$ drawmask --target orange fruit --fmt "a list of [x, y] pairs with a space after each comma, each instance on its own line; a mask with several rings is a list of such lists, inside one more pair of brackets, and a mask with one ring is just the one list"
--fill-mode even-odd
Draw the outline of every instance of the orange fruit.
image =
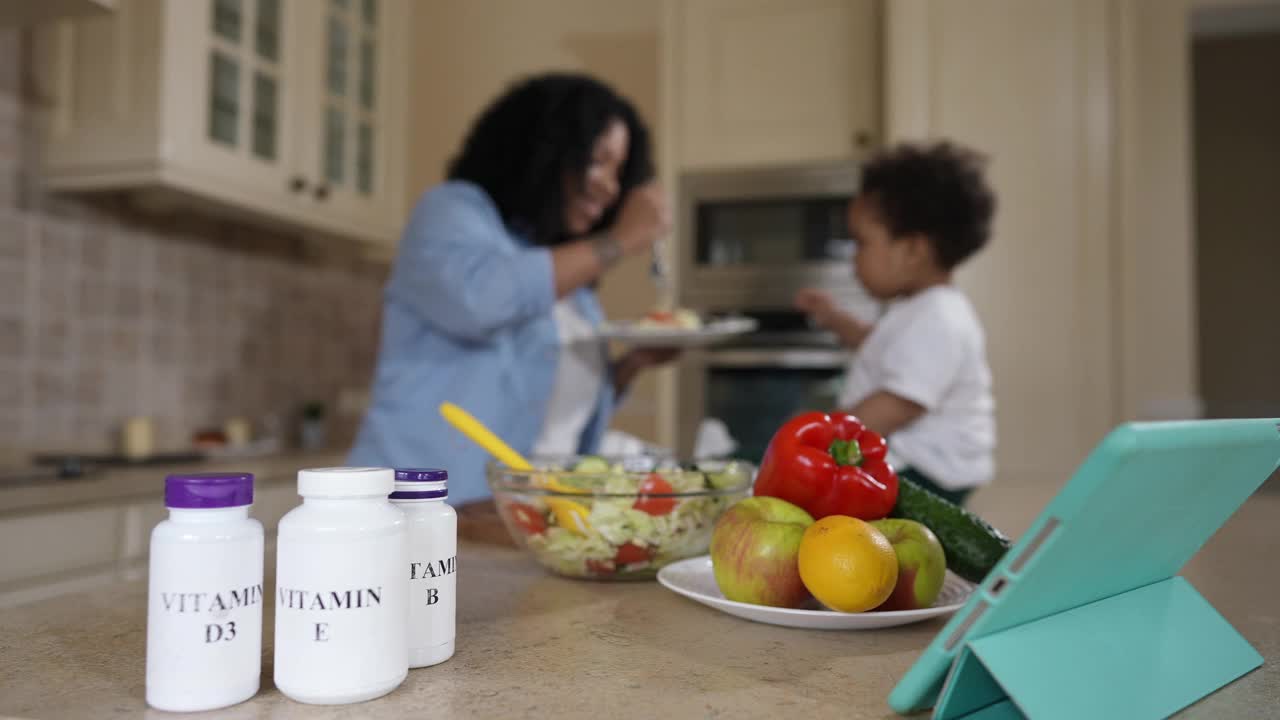
[[833, 515], [818, 520], [805, 531], [800, 544], [798, 556], [799, 575], [806, 588], [822, 603], [833, 610], [852, 613], [870, 610], [882, 604], [892, 593], [897, 582], [899, 565], [893, 546], [880, 531], [867, 522], [849, 516]]

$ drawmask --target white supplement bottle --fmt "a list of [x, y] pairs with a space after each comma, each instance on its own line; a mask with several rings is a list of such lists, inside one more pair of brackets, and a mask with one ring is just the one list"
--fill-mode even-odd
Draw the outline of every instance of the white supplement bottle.
[[395, 492], [390, 495], [391, 502], [404, 512], [408, 528], [409, 554], [407, 571], [409, 591], [409, 667], [414, 668], [438, 664], [452, 657], [455, 650], [457, 514], [446, 502], [448, 473], [443, 469], [401, 469], [395, 471]]
[[387, 500], [394, 487], [394, 471], [388, 468], [339, 468], [302, 470], [298, 474], [298, 491], [304, 502], [282, 518], [278, 529], [274, 669], [274, 681], [282, 693], [296, 701], [317, 704], [355, 703], [382, 696], [399, 686], [408, 673], [407, 592], [404, 570], [408, 560], [405, 515]]
[[247, 516], [253, 497], [253, 475], [243, 473], [169, 475], [165, 482], [165, 501], [170, 517], [160, 522], [151, 534], [149, 565], [146, 676], [146, 702], [154, 708], [167, 711], [199, 711], [226, 707], [249, 699], [259, 690], [263, 598], [263, 525]]

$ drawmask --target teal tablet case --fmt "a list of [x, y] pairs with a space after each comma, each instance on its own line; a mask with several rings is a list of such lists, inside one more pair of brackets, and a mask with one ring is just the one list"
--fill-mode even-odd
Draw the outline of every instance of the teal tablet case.
[[1164, 718], [1262, 664], [1262, 657], [1182, 578], [1176, 577], [972, 641], [961, 651], [934, 713], [939, 720], [988, 717], [1041, 718], [1048, 720], [1109, 717]]
[[1166, 717], [1261, 664], [1263, 658], [1183, 579], [1174, 575], [1225, 521], [1280, 465], [1280, 420], [1254, 419], [1125, 424], [1113, 430], [1099, 445], [894, 688], [888, 701], [896, 711], [907, 712], [935, 705], [934, 718], [995, 718]]

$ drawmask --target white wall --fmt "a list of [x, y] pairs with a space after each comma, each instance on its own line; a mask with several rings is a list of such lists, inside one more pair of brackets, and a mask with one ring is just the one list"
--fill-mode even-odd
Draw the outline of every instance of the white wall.
[[1000, 202], [993, 245], [961, 277], [987, 323], [1001, 434], [999, 457], [1004, 473], [1050, 468], [1066, 473], [1106, 431], [1121, 420], [1191, 418], [1202, 411], [1197, 378], [1189, 78], [1189, 20], [1193, 6], [1227, 3], [1217, 0], [977, 0], [961, 3], [938, 0], [897, 0], [889, 5], [887, 119], [892, 138], [951, 137], [978, 147], [992, 156], [991, 176]]
[[524, 76], [547, 70], [587, 70], [620, 88], [651, 123], [657, 123], [657, 34], [659, 6], [655, 3], [618, 0], [557, 0], [539, 3], [517, 0], [471, 0], [414, 3], [412, 110], [413, 161], [409, 181], [412, 194], [443, 178], [445, 165], [459, 147], [464, 134], [477, 113], [512, 82]]
[[1098, 133], [1099, 112], [1107, 110], [1105, 8], [1102, 2], [1024, 2], [1020, 0], [984, 0], [959, 3], [898, 0], [888, 4], [889, 43], [886, 116], [892, 141], [945, 136], [976, 148], [990, 156], [989, 176], [999, 200], [992, 244], [960, 272], [960, 282], [973, 299], [986, 326], [997, 403], [1000, 472], [1007, 473], [1070, 469], [1109, 427], [1113, 412], [1113, 343], [1109, 309], [1111, 277], [1106, 240], [1108, 197], [1104, 191], [1108, 148], [1105, 133]]
[[1183, 0], [1120, 0], [1114, 4], [1115, 67], [1117, 202], [1113, 242], [1120, 274], [1116, 307], [1118, 316], [1120, 417], [1164, 419], [1199, 415], [1201, 408], [1197, 378], [1193, 257], [1193, 209], [1191, 196], [1189, 38], [1190, 3]]

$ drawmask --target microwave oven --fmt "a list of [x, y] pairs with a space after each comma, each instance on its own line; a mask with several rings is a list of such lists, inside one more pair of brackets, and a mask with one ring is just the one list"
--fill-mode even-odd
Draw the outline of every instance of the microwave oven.
[[875, 304], [857, 283], [853, 273], [854, 242], [847, 225], [848, 204], [857, 191], [858, 169], [853, 162], [837, 164], [691, 172], [680, 177], [677, 209], [679, 304], [705, 312], [789, 309], [798, 289], [817, 286], [832, 294], [843, 306], [876, 315]]

